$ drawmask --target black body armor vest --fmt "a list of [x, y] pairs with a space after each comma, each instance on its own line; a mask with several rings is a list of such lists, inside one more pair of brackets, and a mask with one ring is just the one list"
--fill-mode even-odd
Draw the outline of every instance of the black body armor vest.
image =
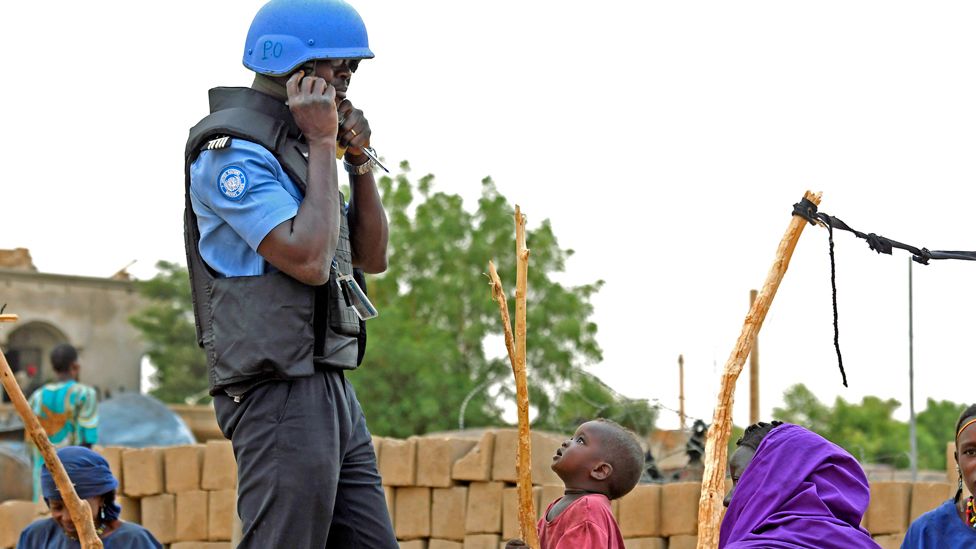
[[209, 91], [211, 113], [191, 129], [185, 152], [185, 180], [186, 202], [184, 222], [186, 248], [198, 342], [207, 354], [211, 394], [223, 387], [265, 378], [291, 378], [312, 375], [316, 365], [352, 370], [361, 363], [365, 349], [366, 336], [365, 325], [346, 304], [336, 282], [336, 269], [344, 274], [352, 273], [365, 290], [365, 281], [361, 271], [353, 269], [348, 223], [345, 213], [341, 216], [339, 240], [329, 282], [317, 287], [306, 285], [279, 271], [258, 276], [220, 277], [204, 261], [199, 251], [200, 232], [190, 199], [190, 167], [202, 150], [226, 147], [231, 139], [238, 138], [257, 143], [271, 152], [294, 183], [305, 193], [307, 180], [307, 146], [299, 139], [300, 132], [287, 106], [279, 100], [248, 88], [215, 88]]

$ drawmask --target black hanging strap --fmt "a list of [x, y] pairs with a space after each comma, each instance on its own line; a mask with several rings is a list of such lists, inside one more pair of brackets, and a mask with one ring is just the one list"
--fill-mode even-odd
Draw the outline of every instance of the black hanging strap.
[[914, 261], [927, 266], [930, 260], [943, 260], [948, 259], [976, 261], [976, 251], [957, 251], [941, 250], [931, 251], [926, 248], [920, 248], [884, 237], [874, 233], [864, 233], [852, 228], [846, 223], [838, 218], [819, 211], [817, 205], [804, 197], [800, 202], [794, 204], [792, 214], [802, 217], [812, 224], [822, 224], [828, 228], [828, 240], [831, 269], [831, 278], [833, 309], [834, 343], [844, 386], [848, 386], [846, 374], [839, 345], [839, 336], [836, 279], [836, 266], [834, 250], [833, 231], [837, 229], [849, 232], [866, 241], [870, 249], [880, 254], [891, 255], [896, 248], [910, 252]]

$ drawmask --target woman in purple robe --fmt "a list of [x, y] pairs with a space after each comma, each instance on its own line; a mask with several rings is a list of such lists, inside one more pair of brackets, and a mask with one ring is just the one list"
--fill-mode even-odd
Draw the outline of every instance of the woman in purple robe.
[[947, 501], [934, 510], [924, 514], [911, 524], [901, 549], [951, 549], [976, 547], [976, 513], [973, 496], [963, 497], [963, 486], [967, 488], [970, 494], [976, 493], [976, 404], [963, 411], [956, 425], [955, 456], [959, 478], [958, 490], [955, 497]]
[[719, 548], [724, 549], [762, 548], [767, 549], [815, 548], [820, 549], [879, 549], [870, 535], [860, 524], [869, 502], [870, 492], [865, 474], [856, 460], [846, 451], [809, 430], [796, 425], [774, 422], [756, 424], [747, 429], [730, 461], [733, 489], [726, 498], [727, 511], [721, 527]]

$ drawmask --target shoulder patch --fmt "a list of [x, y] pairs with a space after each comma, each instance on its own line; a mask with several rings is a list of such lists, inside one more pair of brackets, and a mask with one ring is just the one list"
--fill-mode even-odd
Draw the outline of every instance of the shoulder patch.
[[236, 201], [242, 199], [247, 190], [247, 177], [245, 171], [241, 168], [237, 166], [227, 166], [219, 174], [217, 183], [220, 191], [226, 198]]
[[209, 141], [203, 146], [203, 150], [212, 150], [223, 149], [229, 147], [231, 140], [231, 136], [222, 136]]

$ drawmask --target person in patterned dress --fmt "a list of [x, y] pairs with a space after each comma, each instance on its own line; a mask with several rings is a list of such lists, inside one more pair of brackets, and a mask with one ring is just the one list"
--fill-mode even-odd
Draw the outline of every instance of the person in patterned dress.
[[[45, 431], [49, 439], [56, 449], [68, 446], [84, 446], [89, 448], [98, 441], [98, 424], [97, 399], [95, 391], [92, 387], [79, 383], [80, 369], [77, 350], [69, 344], [60, 344], [52, 350], [50, 358], [57, 380], [46, 384], [34, 392], [29, 399], [30, 405]], [[41, 472], [44, 462], [40, 452], [28, 438], [27, 442], [31, 452], [33, 481], [33, 500], [38, 501], [41, 495]]]

